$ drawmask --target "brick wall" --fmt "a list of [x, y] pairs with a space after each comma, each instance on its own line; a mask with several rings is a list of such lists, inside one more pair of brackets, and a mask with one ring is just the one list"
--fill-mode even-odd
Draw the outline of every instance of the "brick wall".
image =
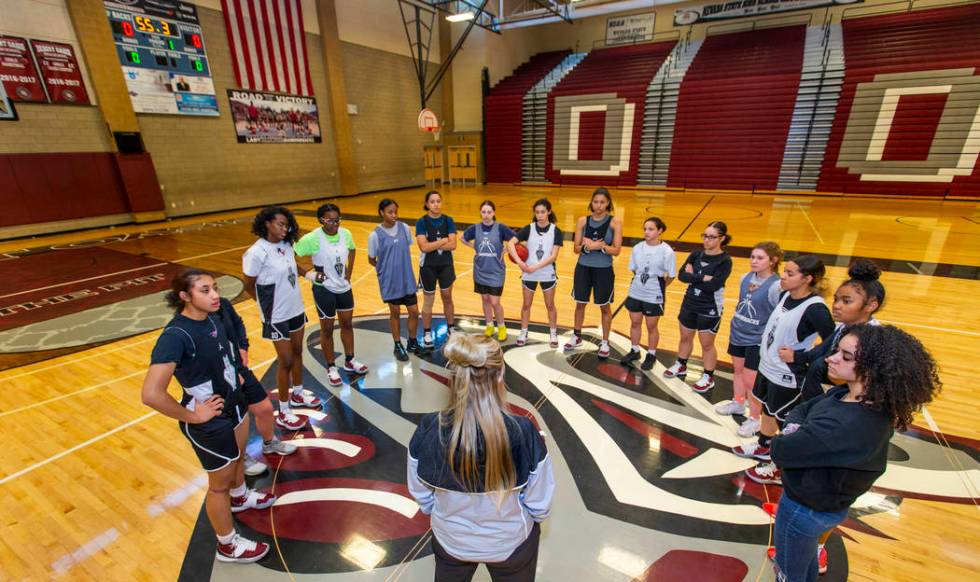
[[101, 152], [110, 151], [110, 139], [98, 108], [91, 106], [74, 106], [16, 103], [19, 120], [15, 122], [5, 121], [0, 123], [0, 154], [9, 153]]
[[[342, 43], [343, 59], [348, 102], [358, 107], [358, 115], [351, 116], [354, 154], [357, 167], [359, 189], [365, 192], [424, 184], [423, 146], [434, 143], [432, 135], [420, 132], [417, 127], [417, 118], [420, 107], [419, 88], [411, 57], [348, 43]], [[437, 90], [428, 105], [441, 118], [441, 92]], [[430, 63], [430, 77], [438, 68], [438, 64]]]
[[169, 215], [179, 215], [323, 197], [337, 193], [336, 158], [332, 141], [321, 45], [318, 36], [307, 34], [306, 41], [323, 142], [319, 144], [239, 144], [236, 138], [226, 90], [237, 88], [222, 13], [199, 7], [198, 14], [202, 25], [221, 117], [200, 118], [172, 115], [137, 114], [145, 145], [152, 155]]

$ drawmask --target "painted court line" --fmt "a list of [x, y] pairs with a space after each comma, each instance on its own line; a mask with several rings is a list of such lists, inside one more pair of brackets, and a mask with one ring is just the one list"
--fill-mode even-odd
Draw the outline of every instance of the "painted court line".
[[58, 283], [51, 285], [27, 290], [8, 294], [0, 296], [1, 299], [29, 293], [51, 289], [88, 281], [110, 277], [116, 275], [159, 267], [167, 265], [167, 263], [158, 263], [139, 267], [91, 277], [65, 282]]
[[796, 206], [804, 216], [806, 220], [815, 234], [817, 238], [821, 244], [826, 244], [819, 232], [810, 218], [809, 215], [799, 202], [795, 202]]

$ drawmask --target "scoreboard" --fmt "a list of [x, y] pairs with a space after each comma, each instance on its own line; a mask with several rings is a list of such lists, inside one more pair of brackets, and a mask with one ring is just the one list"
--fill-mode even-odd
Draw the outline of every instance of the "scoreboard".
[[218, 115], [217, 101], [211, 77], [202, 28], [199, 23], [195, 6], [187, 2], [168, 0], [104, 0], [117, 51], [135, 111], [146, 113], [163, 113], [193, 115]]

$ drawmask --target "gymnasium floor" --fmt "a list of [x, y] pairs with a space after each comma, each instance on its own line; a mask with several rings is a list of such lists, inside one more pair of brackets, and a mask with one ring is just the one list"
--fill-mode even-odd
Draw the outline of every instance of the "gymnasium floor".
[[[139, 391], [154, 341], [170, 315], [159, 300], [172, 274], [185, 265], [216, 271], [224, 296], [234, 297], [254, 341], [249, 360], [267, 387], [274, 386], [274, 351], [260, 337], [255, 303], [241, 292], [241, 255], [254, 240], [249, 231], [253, 210], [0, 243], [0, 432], [5, 436], [0, 471], [0, 580], [83, 579], [118, 580], [431, 580], [428, 522], [407, 495], [404, 483], [405, 446], [421, 413], [440, 408], [448, 396], [440, 355], [399, 365], [391, 357], [384, 307], [366, 257], [366, 241], [382, 196], [400, 201], [402, 219], [414, 226], [424, 187], [337, 200], [358, 246], [354, 274], [357, 355], [372, 371], [353, 385], [329, 389], [315, 321], [308, 328], [304, 384], [326, 401], [323, 411], [310, 413], [313, 427], [294, 436], [301, 449], [254, 483], [277, 492], [281, 502], [270, 511], [238, 513], [239, 530], [276, 544], [267, 559], [250, 566], [214, 564], [213, 537], [202, 510], [206, 479], [175, 422], [141, 405]], [[873, 257], [883, 269], [888, 298], [879, 318], [916, 334], [940, 361], [945, 391], [908, 433], [894, 436], [888, 473], [861, 499], [830, 541], [830, 580], [968, 580], [980, 569], [980, 522], [976, 503], [980, 480], [980, 430], [973, 358], [980, 352], [980, 212], [976, 203], [670, 192], [624, 189], [613, 194], [627, 237], [639, 237], [645, 216], [660, 215], [681, 261], [710, 220], [725, 220], [733, 236], [734, 278], [747, 271], [747, 251], [757, 240], [776, 239], [786, 250], [824, 254], [834, 289], [854, 256]], [[516, 323], [505, 347], [512, 408], [535, 418], [553, 455], [558, 489], [552, 517], [544, 524], [538, 580], [772, 580], [765, 553], [771, 525], [760, 504], [777, 499], [781, 489], [745, 481], [739, 471], [750, 465], [726, 452], [738, 441], [733, 420], [713, 414], [710, 404], [731, 397], [730, 374], [722, 368], [720, 385], [705, 397], [659, 374], [672, 361], [682, 284], [668, 290], [667, 314], [661, 321], [660, 364], [649, 374], [596, 360], [593, 343], [570, 355], [548, 349], [537, 334], [526, 347], [515, 347]], [[481, 199], [494, 199], [499, 220], [514, 227], [529, 223], [531, 201], [545, 195], [555, 203], [560, 227], [568, 233], [587, 206], [590, 188], [526, 188], [494, 185], [444, 189], [444, 209], [460, 223], [475, 222]], [[458, 314], [480, 314], [479, 297], [471, 292], [471, 252], [462, 245], [456, 254]], [[559, 324], [571, 324], [570, 274], [575, 258], [568, 245], [559, 257]], [[508, 318], [519, 317], [518, 271], [510, 264], [505, 297]], [[628, 288], [628, 249], [616, 261], [618, 306]], [[614, 321], [613, 351], [627, 349], [628, 318], [621, 312]], [[290, 205], [304, 230], [315, 228], [315, 202]], [[730, 284], [725, 297], [729, 308], [716, 344], [723, 353], [737, 288]], [[537, 301], [531, 319], [546, 322], [542, 301]], [[315, 313], [307, 284], [303, 292], [311, 319]], [[586, 323], [598, 322], [598, 311], [591, 308]]]

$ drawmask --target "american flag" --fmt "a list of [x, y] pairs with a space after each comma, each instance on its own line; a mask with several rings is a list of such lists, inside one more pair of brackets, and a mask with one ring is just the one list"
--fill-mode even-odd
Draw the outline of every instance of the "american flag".
[[240, 87], [244, 89], [285, 93], [308, 96], [313, 94], [303, 27], [301, 0], [222, 0], [223, 12], [232, 53], [232, 62]]

